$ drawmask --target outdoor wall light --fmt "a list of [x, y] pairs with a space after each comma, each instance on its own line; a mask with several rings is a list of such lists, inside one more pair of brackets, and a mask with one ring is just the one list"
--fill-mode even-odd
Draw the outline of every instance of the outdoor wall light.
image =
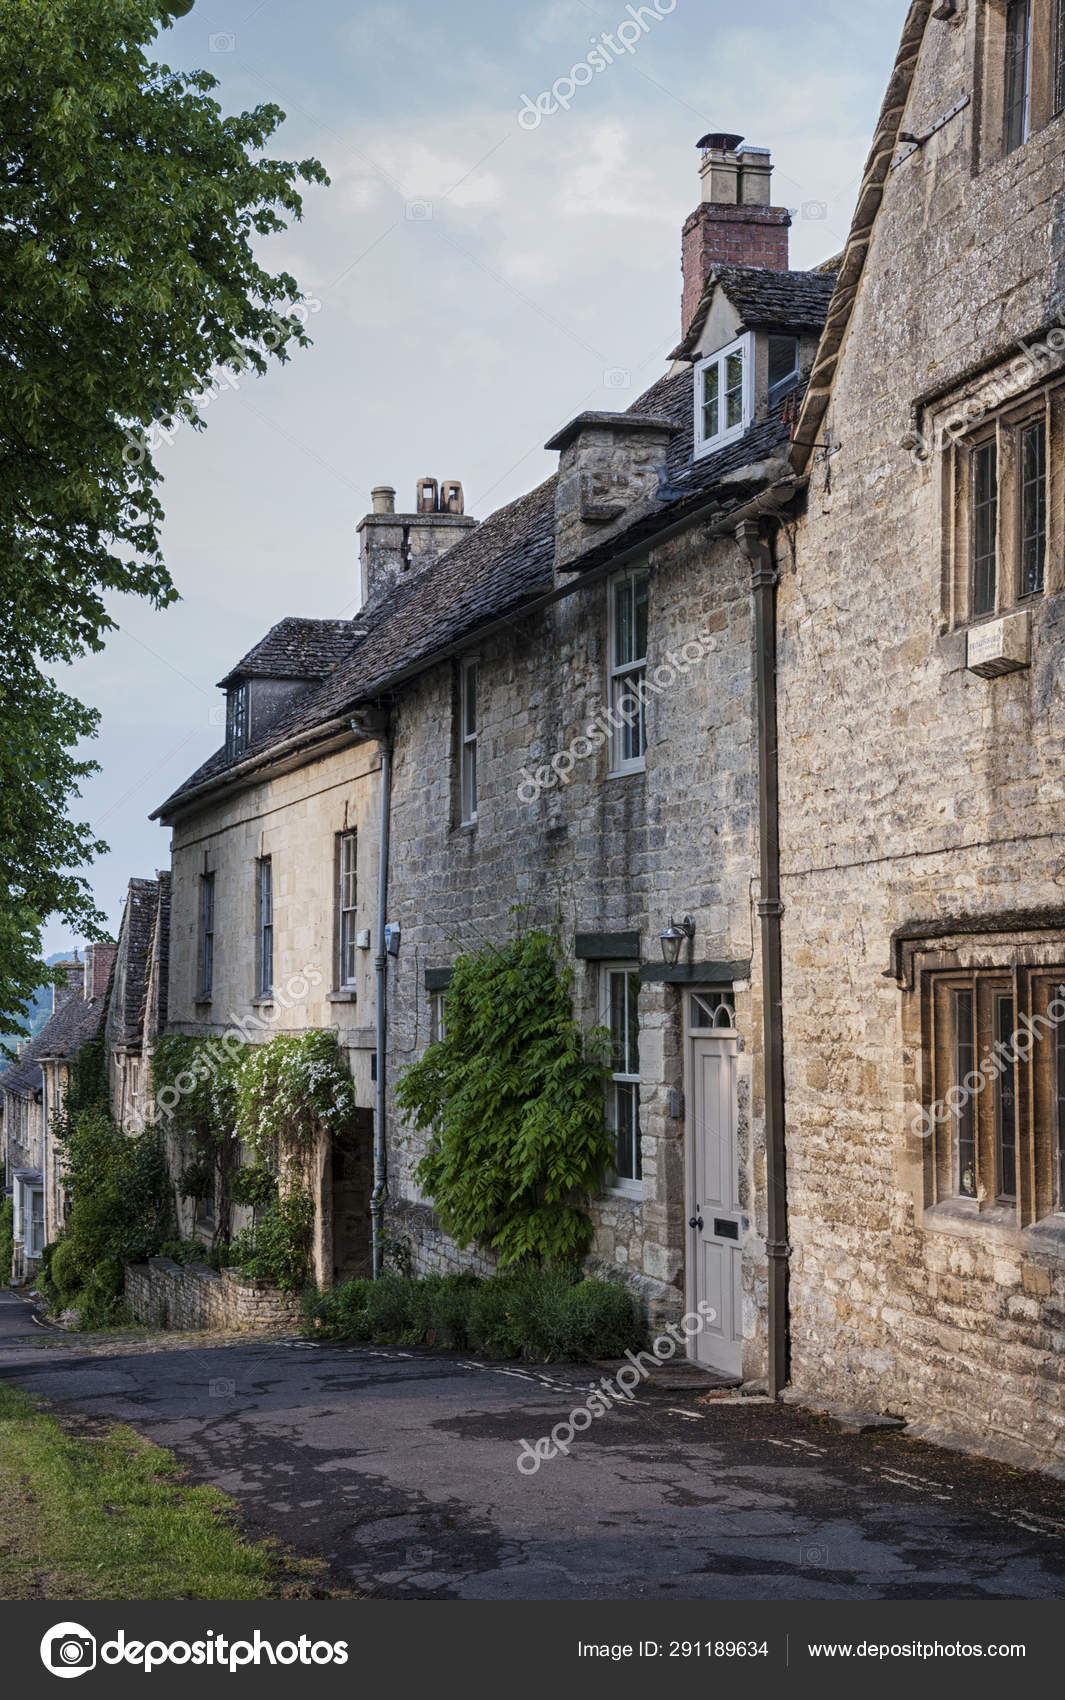
[[678, 925], [671, 915], [668, 928], [659, 935], [666, 967], [675, 967], [678, 962], [682, 945], [686, 939], [690, 940], [694, 937], [695, 929], [694, 919], [688, 914]]

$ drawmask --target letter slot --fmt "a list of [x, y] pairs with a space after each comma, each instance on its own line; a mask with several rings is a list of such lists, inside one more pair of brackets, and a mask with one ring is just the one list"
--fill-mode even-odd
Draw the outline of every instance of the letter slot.
[[715, 1219], [714, 1224], [714, 1236], [739, 1241], [739, 1224], [734, 1221]]

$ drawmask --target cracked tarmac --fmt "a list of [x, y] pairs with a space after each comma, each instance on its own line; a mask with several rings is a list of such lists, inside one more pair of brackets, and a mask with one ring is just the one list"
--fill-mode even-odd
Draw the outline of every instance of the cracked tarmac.
[[0, 1293], [0, 1375], [51, 1401], [59, 1416], [124, 1422], [177, 1454], [193, 1480], [211, 1482], [235, 1497], [248, 1535], [275, 1537], [299, 1554], [325, 1560], [329, 1587], [393, 1599], [750, 1600], [789, 1599], [1057, 1599], [1065, 1592], [1065, 1483], [941, 1449], [894, 1432], [851, 1437], [795, 1407], [746, 1402], [699, 1403], [695, 1395], [645, 1390], [577, 1436], [572, 1453], [525, 1477], [515, 1466], [522, 1439], [534, 1442], [569, 1415], [604, 1372], [574, 1365], [520, 1368], [451, 1354], [287, 1340], [94, 1342], [37, 1329], [24, 1299]]

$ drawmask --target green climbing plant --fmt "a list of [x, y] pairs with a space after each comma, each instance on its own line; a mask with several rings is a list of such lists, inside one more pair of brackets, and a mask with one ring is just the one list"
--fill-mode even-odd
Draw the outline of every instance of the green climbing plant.
[[608, 1036], [601, 1028], [587, 1034], [575, 1019], [572, 1006], [572, 972], [564, 965], [557, 935], [537, 928], [458, 959], [445, 1001], [445, 1035], [399, 1077], [396, 1100], [412, 1128], [431, 1134], [417, 1179], [433, 1201], [445, 1229], [462, 1247], [476, 1241], [493, 1250], [503, 1268], [526, 1259], [561, 1263], [579, 1258], [591, 1239], [587, 1196], [598, 1188], [613, 1151], [604, 1113]]
[[319, 1125], [332, 1134], [343, 1130], [350, 1122], [356, 1108], [355, 1087], [339, 1048], [335, 1032], [328, 1030], [313, 1030], [298, 1036], [278, 1035], [265, 1044], [249, 1047], [237, 1071], [235, 1132], [247, 1147], [268, 1163], [274, 1153], [308, 1147]]

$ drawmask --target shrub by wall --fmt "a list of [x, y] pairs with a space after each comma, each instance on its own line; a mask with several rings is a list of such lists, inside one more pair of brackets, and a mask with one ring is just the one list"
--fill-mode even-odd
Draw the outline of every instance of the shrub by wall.
[[610, 1281], [577, 1279], [576, 1272], [529, 1266], [484, 1280], [471, 1275], [433, 1275], [417, 1278], [388, 1272], [376, 1282], [356, 1279], [325, 1293], [311, 1292], [305, 1296], [305, 1312], [318, 1332], [333, 1338], [484, 1352], [487, 1356], [543, 1361], [579, 1361], [620, 1356], [642, 1344], [642, 1332], [632, 1294]]

